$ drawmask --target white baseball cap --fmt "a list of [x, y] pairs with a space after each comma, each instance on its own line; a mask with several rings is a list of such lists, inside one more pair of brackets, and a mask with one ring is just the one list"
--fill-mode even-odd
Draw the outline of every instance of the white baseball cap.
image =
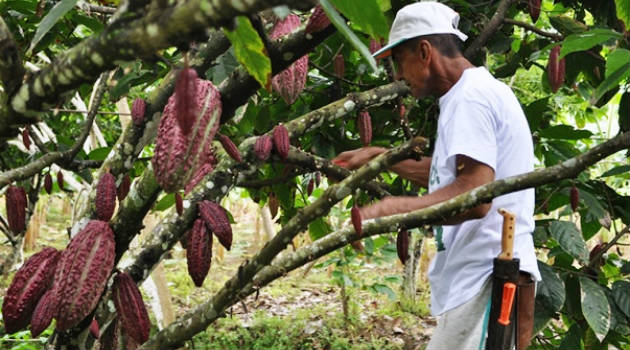
[[463, 41], [469, 37], [457, 29], [459, 21], [459, 14], [447, 6], [441, 3], [433, 1], [421, 1], [404, 7], [398, 11], [390, 30], [388, 44], [372, 55], [377, 58], [383, 58], [389, 56], [392, 48], [410, 39], [420, 36], [434, 34], [454, 34]]

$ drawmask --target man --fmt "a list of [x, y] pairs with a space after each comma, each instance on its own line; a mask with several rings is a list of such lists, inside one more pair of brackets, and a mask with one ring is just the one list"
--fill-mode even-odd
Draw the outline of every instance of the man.
[[[428, 188], [429, 194], [419, 197], [389, 197], [361, 209], [363, 220], [417, 210], [449, 199], [489, 182], [533, 170], [534, 157], [531, 135], [524, 113], [510, 88], [496, 79], [483, 67], [474, 67], [461, 53], [461, 44], [468, 37], [457, 29], [459, 15], [444, 4], [425, 1], [406, 6], [398, 12], [390, 31], [389, 43], [373, 55], [380, 58], [391, 54], [396, 65], [396, 79], [404, 79], [410, 87], [413, 95], [418, 98], [430, 96], [439, 98], [440, 113], [433, 157], [419, 161], [407, 160], [397, 164], [391, 169], [403, 177]], [[431, 312], [438, 317], [438, 323], [427, 349], [484, 349], [490, 296], [493, 260], [500, 252], [502, 217], [496, 209], [504, 208], [516, 214], [514, 256], [520, 259], [521, 277], [519, 293], [518, 349], [528, 347], [533, 325], [534, 281], [540, 280], [533, 244], [534, 189], [529, 189], [496, 197], [492, 203], [482, 204], [463, 213], [447, 219], [442, 224], [433, 228], [438, 250], [429, 270], [431, 289]], [[367, 147], [342, 153], [333, 160], [336, 164], [352, 169], [357, 168], [386, 150], [378, 147]]]

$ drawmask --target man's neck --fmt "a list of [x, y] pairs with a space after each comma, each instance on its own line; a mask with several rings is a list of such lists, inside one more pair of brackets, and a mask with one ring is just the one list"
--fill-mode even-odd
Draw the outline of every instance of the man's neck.
[[466, 69], [471, 68], [475, 66], [462, 56], [459, 56], [455, 58], [449, 58], [442, 55], [439, 60], [434, 60], [432, 85], [434, 88], [434, 95], [438, 98], [442, 96], [452, 88], [459, 80]]

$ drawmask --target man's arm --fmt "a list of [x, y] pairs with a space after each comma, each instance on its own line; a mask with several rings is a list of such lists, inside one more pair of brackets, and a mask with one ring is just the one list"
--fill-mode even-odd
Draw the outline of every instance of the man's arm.
[[[372, 205], [361, 208], [362, 219], [364, 220], [372, 218], [404, 213], [424, 208], [450, 199], [458, 195], [485, 184], [494, 180], [494, 170], [489, 166], [473, 159], [462, 155], [457, 155], [456, 161], [457, 171], [457, 177], [452, 183], [441, 188], [429, 194], [419, 197], [388, 197]], [[491, 203], [484, 203], [462, 213], [450, 218], [446, 218], [441, 224], [454, 225], [469, 220], [483, 218], [491, 208]]]

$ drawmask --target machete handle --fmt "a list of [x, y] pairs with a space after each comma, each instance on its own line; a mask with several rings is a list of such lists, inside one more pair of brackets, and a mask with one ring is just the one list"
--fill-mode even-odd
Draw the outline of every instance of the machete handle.
[[501, 309], [499, 318], [497, 322], [502, 325], [506, 326], [510, 324], [510, 318], [513, 304], [516, 291], [516, 285], [510, 282], [504, 283], [503, 289]]
[[503, 208], [498, 209], [498, 211], [503, 217], [503, 223], [501, 245], [501, 252], [498, 257], [498, 259], [505, 260], [513, 260], [513, 248], [514, 238], [515, 224], [516, 215], [510, 212]]

